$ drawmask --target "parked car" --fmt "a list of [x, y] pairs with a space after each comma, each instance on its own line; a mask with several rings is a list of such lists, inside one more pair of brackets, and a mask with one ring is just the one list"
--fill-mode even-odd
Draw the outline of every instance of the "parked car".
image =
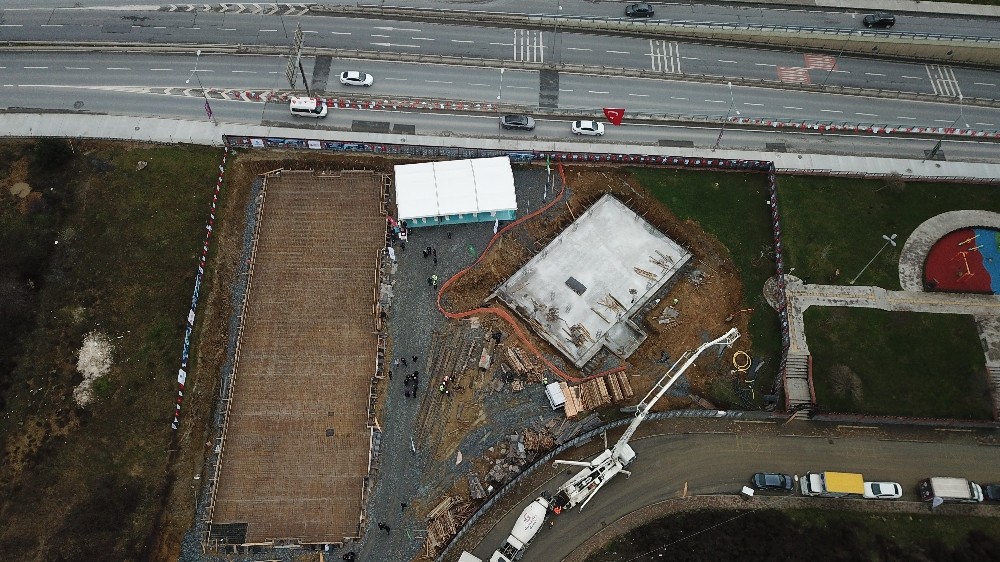
[[586, 121], [582, 120], [580, 121], [576, 121], [572, 123], [571, 128], [573, 134], [581, 135], [602, 136], [604, 133], [604, 124], [594, 121]]
[[983, 487], [985, 500], [990, 501], [1000, 501], [1000, 484], [988, 484]]
[[535, 126], [535, 122], [533, 118], [529, 116], [516, 114], [510, 114], [504, 115], [500, 118], [500, 125], [503, 129], [512, 130], [533, 130]]
[[779, 473], [767, 473], [761, 472], [753, 475], [752, 480], [755, 487], [760, 490], [777, 490], [789, 492], [793, 489], [793, 476]]
[[650, 17], [654, 15], [654, 9], [649, 3], [634, 3], [625, 7], [625, 16], [636, 18], [641, 17]]
[[370, 87], [374, 81], [373, 75], [358, 71], [343, 71], [340, 76], [340, 82], [345, 85]]
[[895, 17], [893, 14], [882, 12], [878, 12], [864, 16], [863, 21], [863, 25], [868, 28], [882, 28], [886, 29], [894, 27], [895, 21]]
[[902, 488], [900, 484], [892, 482], [864, 482], [864, 490], [863, 497], [871, 499], [898, 499], [902, 497]]

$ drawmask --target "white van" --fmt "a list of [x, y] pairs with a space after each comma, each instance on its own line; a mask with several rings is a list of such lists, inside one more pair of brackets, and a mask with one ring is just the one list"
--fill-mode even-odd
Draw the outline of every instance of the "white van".
[[290, 99], [290, 111], [292, 115], [320, 118], [324, 117], [328, 114], [328, 109], [324, 100], [316, 98], [306, 97], [300, 97], [292, 96]]

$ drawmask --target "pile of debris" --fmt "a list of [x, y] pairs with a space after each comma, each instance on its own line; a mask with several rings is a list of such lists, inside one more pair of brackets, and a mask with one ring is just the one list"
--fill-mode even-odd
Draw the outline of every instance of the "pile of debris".
[[565, 398], [564, 410], [567, 418], [573, 419], [581, 412], [589, 411], [609, 404], [633, 398], [633, 393], [627, 375], [620, 371], [600, 377], [591, 379], [572, 387], [564, 382], [560, 382], [560, 387]]
[[427, 529], [425, 545], [425, 555], [430, 558], [435, 558], [442, 548], [448, 543], [472, 512], [472, 504], [458, 497], [447, 496], [427, 514]]
[[527, 383], [538, 383], [544, 380], [545, 369], [529, 354], [523, 350], [517, 347], [510, 346], [506, 348], [503, 356], [505, 363]]

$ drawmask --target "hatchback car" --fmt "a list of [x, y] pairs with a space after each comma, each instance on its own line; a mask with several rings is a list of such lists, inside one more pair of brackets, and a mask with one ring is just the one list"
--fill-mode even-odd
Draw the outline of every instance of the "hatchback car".
[[373, 84], [374, 80], [373, 76], [364, 72], [354, 71], [343, 71], [340, 76], [340, 82], [345, 85], [370, 87]]
[[876, 13], [867, 15], [863, 18], [863, 26], [870, 28], [892, 28], [895, 23], [895, 16], [889, 13], [877, 12]]
[[525, 130], [529, 131], [534, 129], [535, 125], [534, 119], [530, 116], [514, 114], [509, 114], [507, 115], [503, 115], [500, 120], [500, 125], [503, 129], [512, 130]]
[[604, 135], [604, 125], [595, 121], [574, 121], [571, 126], [571, 130], [573, 134], [581, 135], [600, 136]]
[[984, 492], [984, 496], [985, 500], [990, 501], [1000, 501], [1000, 484], [987, 484], [982, 487]]
[[898, 499], [902, 497], [902, 488], [900, 484], [892, 482], [864, 482], [864, 490], [863, 497], [871, 499]]
[[752, 481], [755, 487], [760, 490], [772, 490], [791, 491], [793, 488], [793, 479], [790, 475], [778, 473], [757, 473], [753, 475]]
[[654, 15], [654, 9], [649, 3], [636, 3], [626, 6], [625, 11], [626, 16], [635, 18], [644, 17], [650, 17]]

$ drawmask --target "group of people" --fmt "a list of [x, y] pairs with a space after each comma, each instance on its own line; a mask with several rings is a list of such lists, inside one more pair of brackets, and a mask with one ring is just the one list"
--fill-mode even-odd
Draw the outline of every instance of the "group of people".
[[437, 265], [438, 261], [437, 255], [436, 248], [431, 246], [427, 246], [422, 252], [424, 258], [432, 257], [434, 265]]
[[[419, 385], [419, 370], [415, 369], [404, 378], [404, 396], [408, 398], [417, 396], [417, 392]], [[409, 363], [406, 357], [402, 357], [393, 360], [393, 368], [404, 367], [408, 367]], [[415, 367], [418, 360], [418, 355], [413, 355], [410, 360]], [[392, 378], [390, 374], [390, 380]]]

